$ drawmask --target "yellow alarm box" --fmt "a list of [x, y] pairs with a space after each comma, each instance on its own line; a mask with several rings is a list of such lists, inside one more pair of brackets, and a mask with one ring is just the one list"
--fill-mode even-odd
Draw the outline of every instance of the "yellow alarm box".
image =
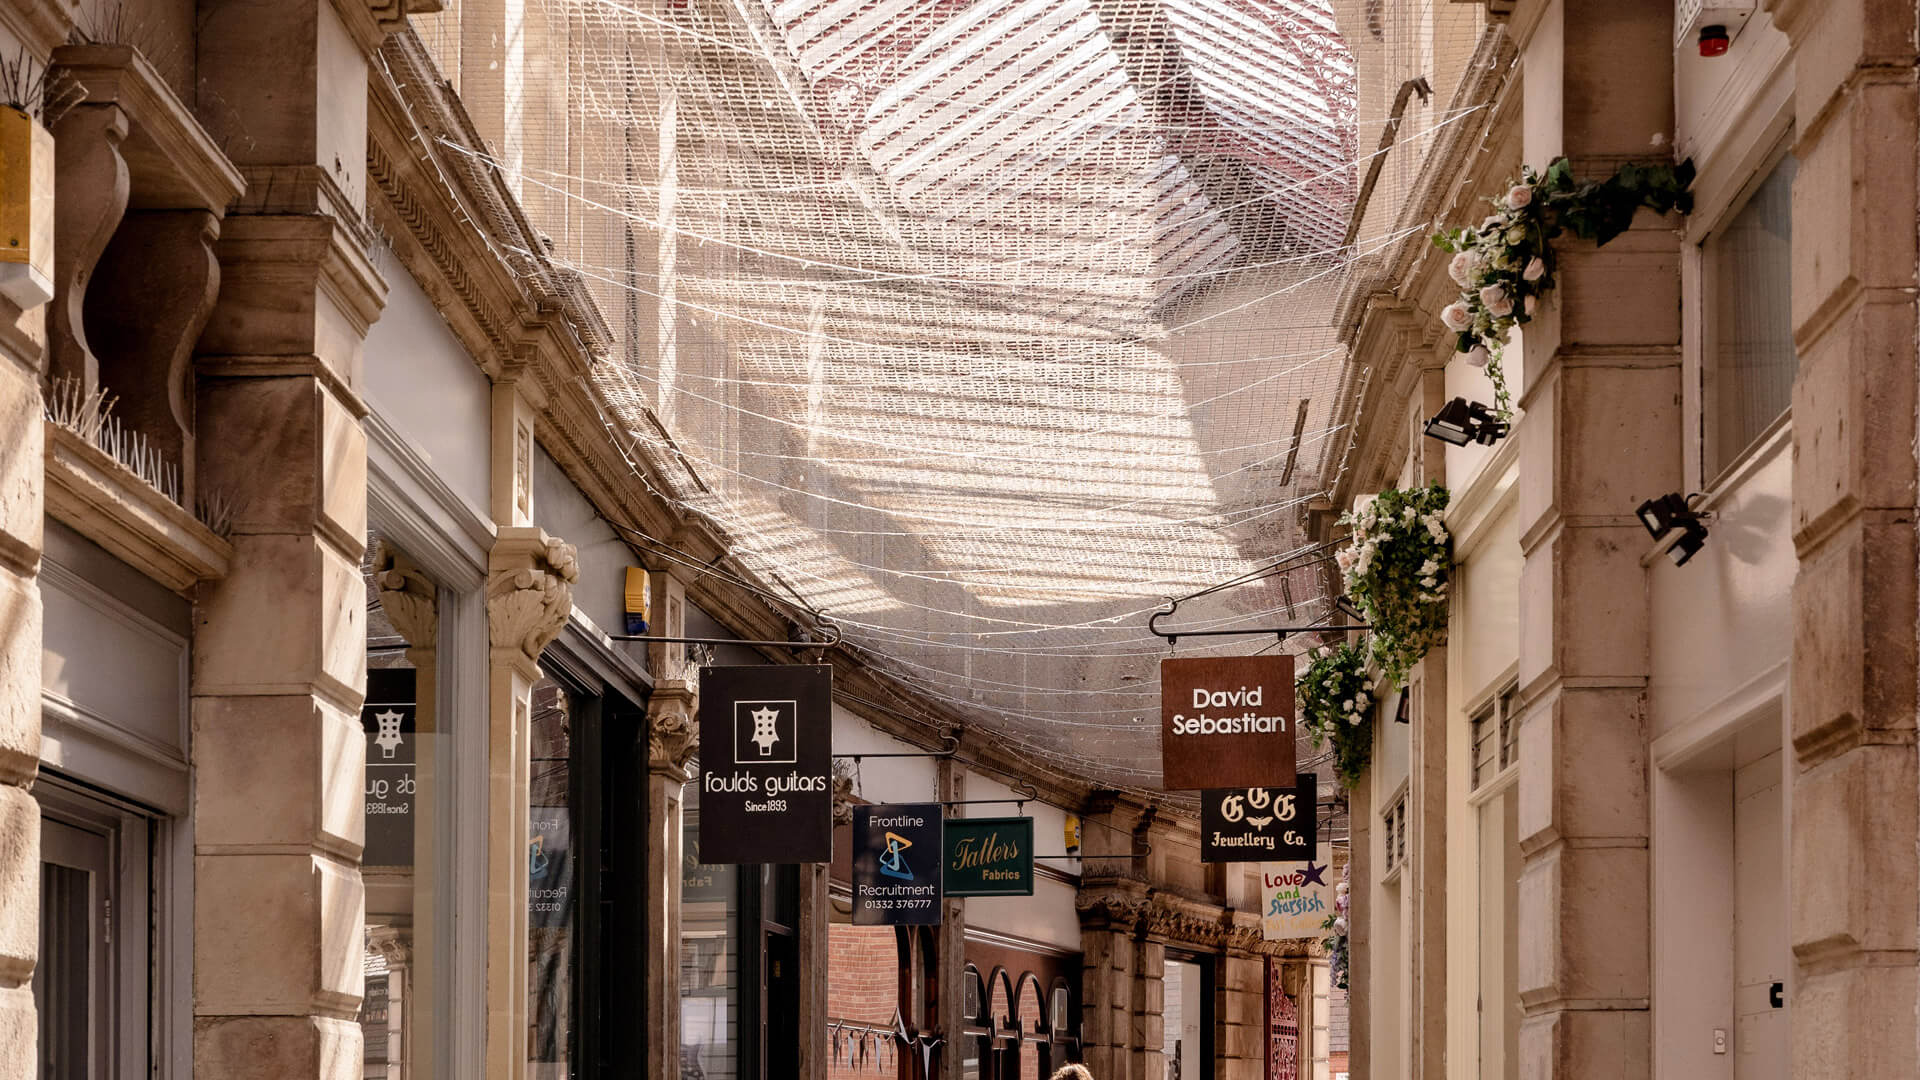
[[53, 299], [55, 155], [54, 140], [48, 132], [29, 115], [14, 108], [0, 106], [0, 293], [24, 311]]
[[625, 574], [624, 603], [626, 634], [643, 634], [648, 632], [650, 617], [650, 577], [648, 571], [639, 567], [628, 567]]

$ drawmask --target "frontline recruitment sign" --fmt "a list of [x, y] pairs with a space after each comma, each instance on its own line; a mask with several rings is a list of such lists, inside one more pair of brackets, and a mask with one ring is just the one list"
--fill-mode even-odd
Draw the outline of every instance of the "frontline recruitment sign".
[[852, 881], [853, 893], [852, 922], [857, 925], [939, 925], [942, 913], [942, 806], [937, 803], [858, 805], [854, 808]]
[[1033, 818], [1015, 817], [948, 819], [945, 824], [944, 887], [947, 897], [992, 896], [1032, 896], [1034, 891]]
[[697, 846], [700, 862], [709, 865], [831, 861], [831, 667], [823, 665], [765, 665], [701, 668], [699, 710], [701, 768]]
[[1240, 787], [1292, 787], [1295, 781], [1294, 666], [1291, 654], [1266, 656], [1214, 657], [1162, 660], [1161, 667], [1163, 787], [1171, 790]]
[[1301, 773], [1294, 788], [1237, 788], [1205, 790], [1201, 797], [1201, 860], [1207, 862], [1252, 862], [1308, 859], [1315, 853], [1317, 840], [1317, 779], [1313, 773]]

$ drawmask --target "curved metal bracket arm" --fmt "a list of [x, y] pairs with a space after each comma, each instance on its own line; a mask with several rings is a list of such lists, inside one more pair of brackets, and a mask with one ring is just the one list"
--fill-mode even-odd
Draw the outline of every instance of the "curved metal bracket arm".
[[842, 631], [838, 625], [829, 619], [822, 618], [817, 621], [817, 628], [825, 631], [829, 637], [822, 641], [764, 640], [725, 638], [656, 636], [651, 635], [607, 634], [609, 640], [669, 644], [727, 645], [788, 648], [798, 651], [813, 649], [827, 650], [837, 648], [843, 641]]
[[1156, 636], [1175, 644], [1183, 637], [1261, 636], [1274, 635], [1279, 641], [1294, 633], [1358, 630], [1370, 630], [1371, 624], [1359, 623], [1319, 624], [1239, 629], [1172, 632], [1160, 629], [1159, 620], [1175, 613], [1181, 600], [1170, 600], [1167, 608], [1156, 612], [1149, 618], [1148, 629]]

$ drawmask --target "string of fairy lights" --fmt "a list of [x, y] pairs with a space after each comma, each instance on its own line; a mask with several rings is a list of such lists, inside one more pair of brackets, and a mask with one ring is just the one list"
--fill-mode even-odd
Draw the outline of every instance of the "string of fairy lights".
[[[1189, 632], [1312, 618], [1328, 604], [1325, 566], [1310, 561], [1264, 577], [1248, 576], [1308, 551], [1303, 519], [1345, 467], [1354, 436], [1340, 408], [1366, 389], [1340, 342], [1337, 307], [1344, 284], [1430, 227], [1393, 212], [1427, 148], [1486, 115], [1483, 104], [1423, 100], [1386, 116], [1398, 71], [1445, 80], [1445, 64], [1478, 41], [1484, 10], [1394, 9], [1385, 21], [1334, 0], [1242, 0], [1230, 15], [1193, 0], [1171, 17], [1160, 0], [982, 0], [970, 5], [891, 0], [852, 9], [809, 0], [688, 0], [663, 9], [620, 0], [528, 0], [567, 60], [517, 99], [530, 130], [491, 147], [415, 120], [422, 145], [500, 177], [550, 238], [526, 245], [479, 227], [505, 266], [573, 281], [595, 299], [615, 342], [593, 374], [603, 422], [653, 495], [721, 527], [741, 579], [781, 582], [801, 608], [830, 615], [854, 647], [911, 693], [979, 720], [1036, 760], [1150, 786], [1158, 774], [1144, 713], [1157, 693], [1149, 667], [1168, 647], [1144, 625], [1169, 597], [1239, 576], [1248, 583], [1181, 616]], [[438, 62], [458, 70], [458, 10], [412, 20]], [[1340, 244], [1364, 174], [1382, 162], [1359, 240]], [[1258, 638], [1186, 643], [1182, 651], [1227, 653], [1290, 647]]]

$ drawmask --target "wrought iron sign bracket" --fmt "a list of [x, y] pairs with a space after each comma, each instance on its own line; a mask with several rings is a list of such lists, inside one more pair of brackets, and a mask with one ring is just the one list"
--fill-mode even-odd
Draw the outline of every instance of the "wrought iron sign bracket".
[[837, 753], [833, 755], [836, 759], [851, 760], [857, 764], [864, 758], [952, 758], [957, 752], [961, 742], [955, 735], [947, 734], [942, 736], [951, 744], [946, 749], [935, 751], [900, 752], [869, 752]]
[[619, 641], [668, 644], [721, 645], [786, 648], [801, 651], [814, 649], [829, 650], [836, 648], [842, 643], [843, 637], [839, 626], [830, 620], [822, 618], [815, 627], [829, 635], [822, 641], [762, 640], [727, 638], [659, 636], [649, 635], [613, 634], [606, 635], [610, 640]]
[[1174, 614], [1181, 601], [1173, 600], [1166, 609], [1156, 612], [1149, 618], [1148, 629], [1156, 636], [1168, 641], [1171, 649], [1184, 637], [1264, 636], [1270, 634], [1275, 636], [1277, 641], [1284, 641], [1287, 636], [1297, 633], [1370, 630], [1372, 625], [1363, 623], [1316, 624], [1227, 630], [1169, 631], [1160, 629], [1158, 624], [1161, 619]]

